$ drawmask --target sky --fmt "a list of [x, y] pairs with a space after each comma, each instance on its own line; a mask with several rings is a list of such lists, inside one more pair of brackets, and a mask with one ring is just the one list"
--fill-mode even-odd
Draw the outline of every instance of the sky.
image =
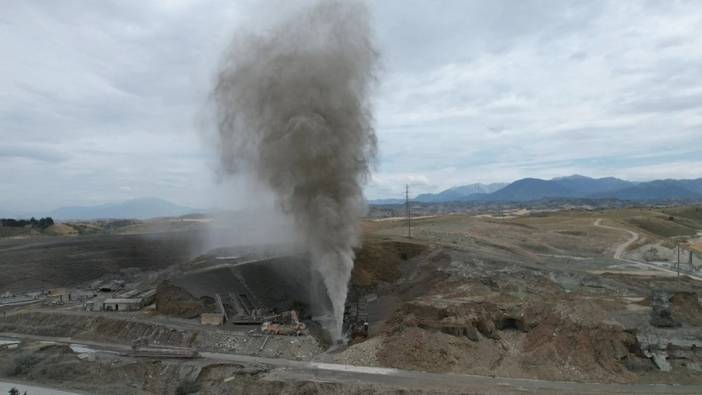
[[[388, 0], [370, 2], [382, 65], [373, 99], [379, 155], [365, 191], [368, 198], [401, 198], [408, 183], [414, 195], [476, 182], [507, 182], [526, 177], [548, 178], [577, 174], [596, 177], [613, 176], [634, 180], [702, 177], [702, 4], [698, 1], [424, 1]], [[244, 31], [260, 32], [311, 1], [137, 1], [3, 0], [0, 23], [0, 212], [26, 212], [72, 205], [92, 205], [154, 195], [190, 207], [211, 207], [216, 183], [216, 161], [211, 142], [206, 141], [208, 98], [220, 58], [231, 38]]]

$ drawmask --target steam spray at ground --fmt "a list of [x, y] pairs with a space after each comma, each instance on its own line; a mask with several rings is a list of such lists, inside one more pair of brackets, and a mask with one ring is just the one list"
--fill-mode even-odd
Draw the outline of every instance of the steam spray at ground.
[[375, 81], [377, 55], [371, 37], [368, 11], [363, 3], [323, 1], [290, 17], [263, 34], [236, 34], [221, 66], [213, 93], [218, 131], [220, 161], [225, 174], [251, 174], [271, 189], [284, 212], [290, 215], [303, 238], [313, 264], [323, 277], [333, 308], [333, 323], [329, 329], [335, 339], [340, 339], [345, 299], [354, 259], [354, 248], [359, 245], [359, 219], [367, 208], [361, 191], [376, 152], [376, 139], [373, 127], [370, 94]]

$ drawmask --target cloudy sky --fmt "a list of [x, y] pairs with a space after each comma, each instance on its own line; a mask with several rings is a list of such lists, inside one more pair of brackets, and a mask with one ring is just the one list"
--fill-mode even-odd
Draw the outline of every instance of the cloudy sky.
[[[702, 177], [702, 4], [698, 1], [426, 1], [386, 0], [371, 3], [383, 68], [375, 101], [380, 160], [366, 190], [368, 198], [401, 197], [405, 182], [417, 193], [437, 191], [461, 183], [511, 181], [526, 176], [547, 178], [578, 173], [593, 176], [615, 176], [635, 180]], [[220, 55], [236, 31], [263, 29], [302, 5], [287, 1], [5, 1], [0, 14], [0, 205], [4, 212], [46, 210], [60, 206], [96, 204], [146, 196], [161, 197], [187, 206], [206, 207], [212, 204], [215, 159], [202, 133], [208, 95]]]

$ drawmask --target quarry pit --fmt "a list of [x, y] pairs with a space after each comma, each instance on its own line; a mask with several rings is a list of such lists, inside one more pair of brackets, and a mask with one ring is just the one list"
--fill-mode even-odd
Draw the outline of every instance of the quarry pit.
[[[0, 367], [20, 379], [30, 378], [55, 385], [38, 364], [16, 370], [23, 359], [47, 353], [68, 366], [90, 364], [94, 369], [117, 360], [124, 369], [157, 360], [162, 373], [182, 384], [192, 382], [204, 388], [223, 385], [225, 378], [213, 379], [216, 358], [234, 358], [256, 372], [251, 383], [283, 376], [273, 361], [327, 364], [333, 369], [396, 369], [400, 372], [422, 372], [580, 383], [585, 386], [607, 383], [632, 390], [649, 383], [682, 383], [680, 391], [699, 392], [701, 365], [702, 286], [695, 264], [683, 268], [679, 278], [667, 265], [638, 260], [641, 252], [665, 242], [664, 238], [621, 221], [621, 211], [608, 212], [565, 212], [503, 219], [493, 216], [442, 216], [416, 220], [413, 239], [406, 239], [402, 221], [364, 221], [364, 243], [357, 255], [346, 306], [346, 344], [338, 347], [324, 330], [324, 313], [330, 304], [323, 291], [323, 282], [303, 254], [281, 247], [216, 249], [189, 259], [186, 255], [169, 265], [157, 264], [150, 270], [123, 270], [77, 284], [65, 281], [43, 290], [7, 291], [1, 307], [0, 338], [20, 340], [0, 347], [9, 365]], [[89, 376], [69, 380], [69, 389], [90, 388]], [[640, 239], [615, 257], [631, 237], [619, 227], [638, 233]], [[94, 352], [75, 352], [58, 345], [83, 344]], [[310, 382], [305, 365], [295, 378], [299, 384]], [[16, 243], [0, 252], [16, 257], [19, 250]], [[276, 331], [263, 330], [265, 322], [276, 325]], [[55, 251], [64, 251], [59, 241], [52, 241]], [[347, 389], [344, 379], [335, 376], [333, 380]], [[353, 329], [360, 322], [366, 325], [366, 332]], [[169, 237], [143, 234], [148, 240]], [[40, 344], [57, 344], [49, 351]], [[386, 388], [398, 388], [402, 380]], [[238, 372], [226, 377], [243, 377]]]

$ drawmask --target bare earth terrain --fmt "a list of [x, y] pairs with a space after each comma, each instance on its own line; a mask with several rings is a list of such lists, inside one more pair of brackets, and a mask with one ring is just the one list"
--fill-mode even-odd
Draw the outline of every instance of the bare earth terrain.
[[[364, 247], [358, 251], [348, 306], [364, 306], [370, 336], [353, 338], [348, 346], [331, 347], [315, 325], [313, 309], [305, 316], [304, 280], [316, 282], [315, 276], [296, 269], [278, 278], [265, 270], [281, 265], [305, 265], [301, 258], [251, 258], [248, 251], [232, 250], [191, 258], [195, 237], [177, 229], [130, 224], [127, 232], [113, 229], [111, 234], [45, 236], [0, 239], [0, 269], [9, 274], [0, 281], [0, 293], [13, 293], [13, 303], [0, 304], [0, 376], [10, 381], [26, 381], [69, 391], [112, 394], [125, 393], [642, 393], [702, 393], [702, 257], [694, 251], [702, 225], [701, 207], [679, 207], [654, 209], [570, 210], [537, 213], [524, 210], [513, 215], [445, 215], [414, 219], [411, 240], [403, 218], [364, 221]], [[201, 325], [198, 315], [216, 310], [213, 293], [226, 296], [229, 284], [247, 294], [252, 303], [286, 308], [285, 301], [301, 307], [310, 332], [302, 336], [265, 335], [257, 325], [231, 324], [220, 326]], [[87, 285], [97, 279], [125, 282], [124, 290], [110, 291], [116, 294], [156, 289], [155, 305], [134, 311], [85, 311], [85, 303], [100, 296]], [[200, 357], [182, 359], [133, 356], [130, 352], [133, 339], [148, 338], [152, 344], [197, 350]], [[59, 287], [71, 289], [81, 300], [59, 301], [49, 295], [18, 303], [24, 292]], [[280, 256], [268, 248], [263, 256]], [[228, 298], [224, 298], [224, 309], [232, 309]]]

